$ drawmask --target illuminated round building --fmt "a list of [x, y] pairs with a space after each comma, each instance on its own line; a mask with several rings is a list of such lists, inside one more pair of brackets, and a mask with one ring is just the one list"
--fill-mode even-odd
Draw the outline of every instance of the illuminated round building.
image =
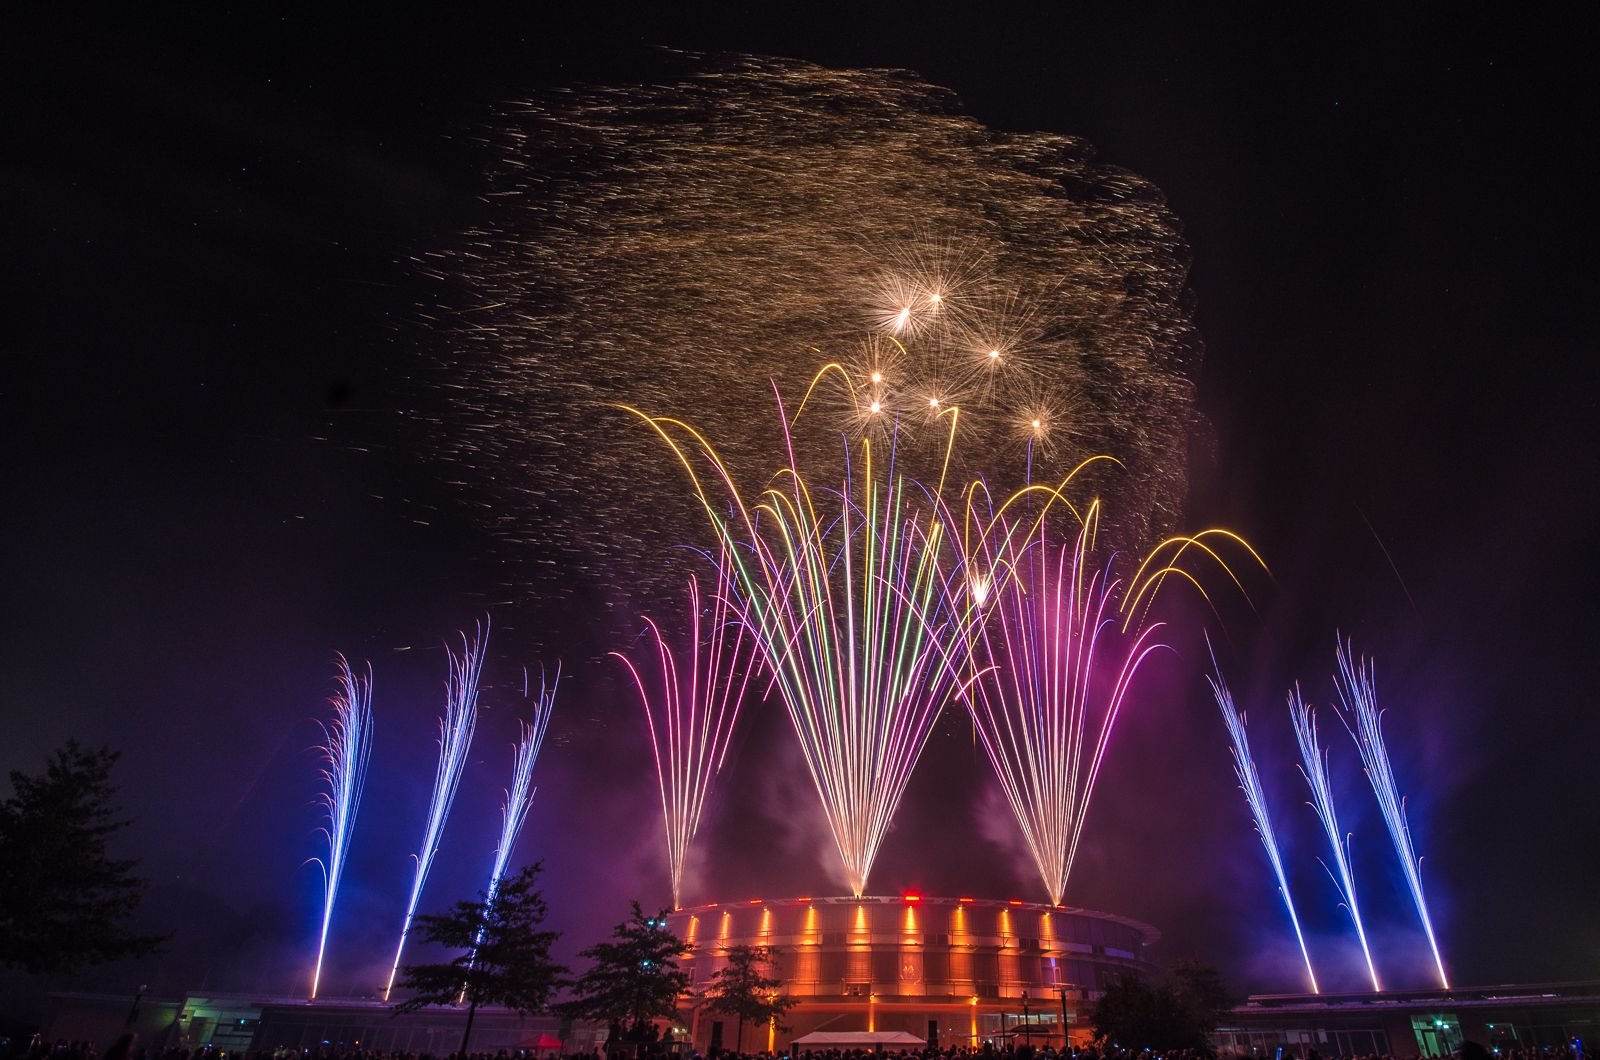
[[[668, 924], [689, 946], [680, 966], [690, 975], [691, 1002], [682, 1010], [684, 1024], [698, 1047], [732, 1047], [737, 1021], [705, 1010], [702, 996], [732, 946], [764, 947], [773, 959], [768, 975], [782, 982], [781, 992], [797, 1001], [784, 1018], [783, 1042], [814, 1032], [905, 1032], [943, 1047], [1011, 1039], [1061, 1043], [1063, 1032], [1079, 1040], [1089, 1033], [1075, 1017], [1125, 972], [1149, 973], [1146, 949], [1160, 937], [1153, 927], [1128, 918], [1066, 906], [971, 898], [903, 897], [760, 899], [702, 905], [671, 913]], [[745, 1028], [746, 1050], [782, 1044], [771, 1027]]]

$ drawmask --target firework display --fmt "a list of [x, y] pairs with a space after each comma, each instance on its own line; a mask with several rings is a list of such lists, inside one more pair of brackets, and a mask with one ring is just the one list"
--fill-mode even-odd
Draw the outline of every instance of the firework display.
[[492, 159], [484, 223], [453, 248], [419, 263], [465, 292], [448, 392], [460, 404], [438, 444], [485, 491], [482, 509], [510, 547], [537, 542], [561, 577], [515, 584], [515, 591], [557, 598], [579, 582], [611, 585], [625, 569], [630, 593], [620, 614], [669, 613], [682, 588], [677, 572], [637, 561], [699, 538], [699, 512], [669, 480], [641, 479], [636, 470], [653, 459], [647, 439], [619, 430], [602, 446], [583, 445], [612, 402], [693, 412], [736, 478], [752, 482], [769, 470], [779, 433], [750, 422], [772, 382], [796, 394], [821, 360], [847, 364], [861, 391], [829, 396], [839, 414], [795, 426], [807, 460], [839, 455], [836, 430], [908, 437], [925, 422], [930, 443], [901, 445], [897, 466], [923, 481], [937, 475], [949, 404], [962, 404], [961, 431], [984, 444], [957, 446], [950, 470], [961, 479], [1013, 469], [1023, 448], [1114, 452], [1125, 466], [1103, 483], [1126, 548], [1144, 549], [1174, 525], [1182, 500], [1199, 344], [1183, 296], [1187, 254], [1159, 191], [1130, 173], [1093, 163], [1091, 147], [1070, 137], [996, 132], [963, 115], [950, 93], [903, 71], [837, 71], [785, 60], [662, 56], [668, 68], [646, 85], [568, 88], [502, 105], [483, 139]]
[[[500, 106], [481, 140], [494, 157], [481, 228], [420, 264], [464, 294], [447, 360], [452, 414], [440, 417], [438, 446], [483, 493], [478, 505], [504, 545], [541, 545], [541, 571], [514, 589], [557, 605], [579, 584], [609, 595], [592, 617], [649, 615], [636, 646], [615, 652], [637, 691], [655, 767], [673, 909], [682, 910], [690, 852], [749, 694], [778, 695], [818, 798], [849, 893], [860, 899], [920, 757], [946, 705], [964, 706], [1055, 909], [1062, 906], [1118, 718], [1132, 705], [1142, 668], [1176, 631], [1156, 602], [1173, 578], [1209, 598], [1207, 567], [1245, 593], [1231, 555], [1266, 566], [1243, 537], [1221, 528], [1174, 534], [1185, 491], [1198, 347], [1186, 302], [1184, 250], [1158, 191], [1128, 173], [1093, 164], [1086, 144], [1065, 137], [995, 133], [960, 113], [951, 95], [899, 71], [833, 71], [782, 60], [667, 56], [675, 71], [647, 86], [565, 89]], [[433, 793], [385, 997], [391, 992], [472, 741], [486, 629], [453, 652]], [[1339, 694], [1445, 984], [1416, 856], [1381, 735], [1370, 669], [1341, 650]], [[1353, 922], [1373, 990], [1381, 989], [1357, 901], [1349, 837], [1339, 830], [1327, 753], [1298, 687], [1288, 697], [1302, 768], [1333, 862], [1325, 865]], [[1207, 682], [1229, 733], [1233, 765], [1298, 943], [1311, 992], [1320, 992], [1242, 714], [1218, 670]], [[530, 809], [533, 771], [561, 678], [559, 670], [521, 727], [487, 894], [495, 895]], [[329, 738], [330, 859], [322, 944], [349, 834], [336, 808], [345, 790], [339, 721]], [[685, 569], [670, 554], [708, 561], [682, 594]], [[675, 460], [687, 477], [644, 472]]]
[[728, 752], [729, 742], [753, 668], [753, 642], [731, 610], [728, 594], [712, 592], [708, 617], [698, 579], [690, 576], [688, 598], [690, 618], [687, 657], [673, 652], [668, 638], [655, 621], [645, 618], [652, 643], [657, 680], [648, 683], [638, 664], [621, 652], [611, 653], [626, 666], [639, 693], [652, 746], [664, 821], [673, 906], [680, 909], [686, 855], [697, 831], [714, 780]]
[[[493, 158], [485, 224], [423, 267], [466, 289], [450, 391], [463, 410], [439, 448], [506, 491], [484, 506], [506, 542], [554, 546], [551, 565], [606, 585], [628, 571], [627, 613], [680, 614], [670, 565], [638, 563], [686, 543], [703, 545], [703, 514], [711, 512], [722, 583], [787, 709], [853, 889], [860, 889], [938, 711], [972, 673], [968, 641], [983, 612], [948, 598], [944, 585], [960, 565], [938, 513], [945, 481], [1006, 480], [1041, 459], [1110, 451], [1118, 457], [1086, 468], [1083, 486], [1115, 497], [1115, 537], [1140, 552], [1169, 531], [1182, 500], [1198, 344], [1183, 297], [1185, 251], [1158, 191], [1131, 174], [1093, 164], [1087, 144], [1063, 136], [999, 134], [962, 115], [950, 94], [900, 71], [834, 71], [786, 60], [668, 56], [671, 71], [646, 85], [565, 89], [502, 105], [483, 139]], [[715, 500], [639, 473], [649, 433], [617, 432], [605, 447], [572, 445], [610, 405], [683, 410], [703, 436], [666, 417], [650, 421], [683, 444], [678, 453], [717, 481]], [[652, 723], [675, 892], [702, 801], [707, 758], [661, 751], [689, 733]], [[748, 416], [767, 388], [806, 397], [768, 426]], [[1162, 568], [1125, 622], [1141, 623]], [[776, 464], [783, 481], [746, 504]], [[558, 597], [574, 581], [521, 587]], [[827, 386], [811, 377], [822, 361], [833, 365]], [[669, 621], [657, 646], [685, 634]]]
[[1402, 866], [1409, 891], [1427, 937], [1440, 985], [1447, 990], [1449, 986], [1425, 897], [1421, 877], [1421, 858], [1415, 851], [1405, 813], [1405, 798], [1399, 794], [1381, 727], [1382, 713], [1378, 706], [1373, 662], [1355, 656], [1350, 640], [1336, 644], [1337, 673], [1335, 680], [1342, 709], [1339, 715], [1357, 745], [1366, 775], [1376, 797], [1397, 856]]
[[1235, 775], [1249, 807], [1257, 834], [1265, 851], [1303, 958], [1308, 984], [1313, 995], [1320, 992], [1298, 916], [1295, 909], [1266, 798], [1257, 767], [1249, 746], [1245, 715], [1238, 710], [1213, 656], [1215, 676], [1207, 675], [1207, 680], [1228, 731]]
[[461, 633], [462, 647], [459, 653], [446, 646], [449, 669], [446, 690], [445, 710], [439, 725], [439, 757], [421, 845], [415, 857], [415, 870], [394, 959], [383, 996], [386, 1001], [392, 991], [413, 919], [459, 785], [476, 725], [478, 686], [488, 635], [487, 628], [479, 627], [471, 639]]
[[328, 818], [322, 831], [328, 842], [327, 859], [315, 859], [323, 872], [323, 909], [309, 997], [317, 996], [334, 905], [343, 875], [370, 756], [373, 723], [371, 710], [372, 676], [369, 664], [364, 675], [357, 673], [343, 654], [337, 655], [336, 693], [329, 699], [333, 710], [332, 722], [323, 725], [324, 743], [320, 750], [324, 764], [321, 775], [325, 788], [319, 798]]
[[1352, 921], [1374, 991], [1382, 989], [1372, 958], [1357, 899], [1350, 849], [1350, 838], [1341, 832], [1335, 811], [1327, 752], [1319, 743], [1314, 708], [1304, 702], [1297, 685], [1288, 695], [1289, 708], [1302, 762], [1301, 771], [1312, 796], [1311, 804], [1325, 832], [1334, 865], [1328, 872]]

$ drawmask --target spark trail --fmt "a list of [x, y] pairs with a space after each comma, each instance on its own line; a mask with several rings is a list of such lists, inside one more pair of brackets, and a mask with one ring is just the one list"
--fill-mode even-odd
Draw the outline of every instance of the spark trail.
[[[1079, 465], [1059, 486], [1029, 486], [1006, 499], [994, 515], [977, 515], [988, 494], [980, 481], [969, 486], [961, 520], [945, 515], [963, 570], [946, 584], [952, 610], [963, 603], [984, 616], [967, 642], [972, 689], [964, 698], [979, 736], [1054, 905], [1064, 897], [1093, 792], [1117, 720], [1142, 664], [1164, 646], [1155, 639], [1163, 624], [1143, 620], [1161, 581], [1173, 574], [1198, 587], [1200, 583], [1185, 566], [1186, 554], [1214, 562], [1237, 583], [1237, 578], [1217, 550], [1223, 541], [1238, 545], [1259, 562], [1247, 543], [1219, 528], [1162, 542], [1127, 584], [1113, 572], [1114, 554], [1097, 564], [1094, 557], [1103, 511], [1098, 499], [1079, 509], [1063, 492], [1090, 465], [1108, 458], [1097, 456]], [[1070, 513], [1077, 526], [1070, 541], [1054, 544], [1049, 533], [1051, 513]], [[1018, 515], [1032, 499], [1044, 502], [1034, 514]]]
[[1332, 796], [1327, 751], [1322, 748], [1318, 739], [1314, 709], [1303, 702], [1298, 685], [1288, 695], [1290, 713], [1302, 761], [1301, 771], [1311, 792], [1311, 805], [1323, 827], [1337, 871], [1328, 871], [1352, 920], [1374, 991], [1382, 989], [1371, 955], [1360, 914], [1351, 862], [1349, 837], [1340, 832]]
[[[1062, 902], [1095, 784], [1116, 719], [1141, 664], [1161, 646], [1154, 638], [1158, 623], [1124, 639], [1115, 628], [1120, 585], [1108, 569], [1094, 567], [1089, 554], [1099, 519], [1099, 504], [1093, 504], [1071, 543], [1052, 547], [1044, 533], [1003, 559], [991, 556], [985, 570], [1008, 565], [988, 619], [974, 638], [976, 679], [967, 703], [979, 736], [1030, 849], [1052, 904]], [[985, 581], [972, 597], [988, 599], [990, 591]]]
[[1381, 730], [1382, 713], [1377, 704], [1374, 667], [1370, 659], [1355, 657], [1350, 641], [1336, 644], [1337, 673], [1335, 680], [1342, 707], [1340, 717], [1356, 743], [1368, 778], [1387, 826], [1397, 856], [1402, 864], [1410, 892], [1429, 944], [1441, 987], [1450, 989], [1426, 902], [1421, 877], [1421, 858], [1416, 854], [1405, 813], [1405, 798], [1399, 793]]
[[371, 749], [372, 722], [371, 703], [372, 681], [370, 664], [364, 677], [357, 673], [343, 654], [337, 655], [337, 690], [330, 700], [333, 711], [332, 723], [323, 724], [324, 743], [321, 749], [324, 766], [320, 774], [327, 788], [319, 798], [328, 820], [322, 831], [328, 842], [328, 859], [316, 859], [324, 875], [324, 903], [315, 965], [311, 982], [310, 999], [317, 996], [334, 905], [345, 866]]
[[[957, 684], [958, 649], [969, 619], [942, 606], [941, 523], [915, 506], [922, 489], [895, 468], [893, 435], [886, 467], [879, 467], [871, 434], [859, 442], [859, 461], [848, 462], [839, 488], [814, 488], [801, 465], [780, 396], [787, 462], [753, 503], [746, 500], [719, 454], [699, 432], [683, 421], [639, 414], [673, 450], [694, 481], [695, 493], [719, 540], [725, 590], [731, 593], [785, 704], [854, 895], [862, 895], [878, 850], [935, 720]], [[713, 502], [696, 467], [703, 462], [712, 467], [707, 479], [721, 498]], [[953, 440], [956, 412], [949, 414]]]
[[1213, 655], [1214, 677], [1208, 675], [1207, 680], [1229, 733], [1235, 775], [1249, 807], [1257, 833], [1265, 850], [1301, 952], [1312, 994], [1320, 993], [1305, 940], [1290, 892], [1267, 802], [1256, 765], [1250, 751], [1245, 716], [1238, 710]]
[[[547, 685], [542, 674], [538, 697], [531, 696], [527, 673], [524, 669], [524, 697], [533, 700], [531, 718], [528, 722], [519, 721], [519, 739], [514, 751], [512, 783], [506, 791], [502, 807], [502, 828], [485, 895], [486, 908], [492, 906], [518, 838], [527, 818], [536, 789], [532, 785], [532, 773], [551, 719], [560, 680], [559, 663], [554, 680]], [[474, 939], [474, 961], [477, 946], [483, 942], [484, 932], [481, 927]], [[464, 988], [458, 1004], [466, 997]]]
[[[728, 593], [712, 593], [709, 618], [703, 623], [704, 604], [698, 580], [691, 575], [689, 583], [689, 625], [687, 659], [673, 651], [657, 622], [645, 618], [654, 648], [655, 680], [649, 683], [637, 664], [621, 652], [612, 653], [628, 670], [640, 695], [651, 742], [662, 806], [673, 906], [681, 909], [682, 881], [687, 853], [697, 831], [709, 792], [728, 752], [729, 742], [752, 671], [754, 643], [734, 614]], [[725, 554], [719, 569], [728, 569]]]
[[440, 722], [440, 753], [422, 842], [415, 859], [415, 872], [391, 972], [383, 993], [386, 1002], [391, 994], [412, 922], [459, 784], [475, 729], [478, 686], [489, 631], [480, 625], [470, 641], [463, 632], [460, 654], [446, 647], [449, 669], [447, 681], [445, 710]]
[[559, 664], [554, 679], [547, 684], [542, 673], [538, 696], [532, 697], [524, 671], [524, 695], [532, 701], [530, 721], [519, 721], [519, 740], [515, 747], [511, 786], [506, 790], [502, 810], [502, 828], [486, 892], [487, 899], [492, 901], [508, 866], [511, 855], [529, 812], [536, 789], [532, 786], [532, 773], [552, 717], [561, 676]]
[[[624, 432], [601, 445], [574, 445], [610, 401], [660, 410], [691, 408], [739, 480], [754, 485], [772, 468], [772, 437], [749, 429], [748, 412], [765, 401], [769, 379], [798, 394], [818, 362], [796, 352], [819, 346], [834, 360], [866, 329], [906, 343], [911, 355], [884, 369], [880, 409], [904, 428], [960, 398], [964, 429], [987, 439], [958, 453], [957, 478], [1000, 475], [1011, 466], [1018, 441], [1045, 434], [1053, 445], [1116, 452], [1126, 468], [1104, 491], [1120, 542], [1140, 552], [1177, 526], [1185, 497], [1185, 449], [1196, 418], [1192, 377], [1202, 354], [1185, 291], [1188, 253], [1164, 195], [1141, 177], [1096, 159], [1091, 145], [1071, 136], [991, 130], [961, 111], [954, 94], [907, 71], [836, 70], [788, 60], [657, 52], [634, 84], [563, 86], [500, 104], [481, 132], [487, 168], [480, 225], [450, 244], [418, 256], [417, 268], [441, 279], [436, 320], [457, 321], [441, 386], [458, 413], [440, 420], [432, 447], [487, 496], [478, 506], [507, 555], [526, 556], [530, 541], [554, 561], [546, 568], [507, 563], [510, 588], [556, 600], [586, 581], [623, 578], [645, 612], [664, 616], [679, 606], [681, 578], [655, 558], [693, 538], [702, 517], [669, 479], [639, 478], [650, 440]], [[835, 445], [836, 435], [812, 430], [796, 441], [812, 455]], [[899, 465], [919, 477], [906, 449]]]

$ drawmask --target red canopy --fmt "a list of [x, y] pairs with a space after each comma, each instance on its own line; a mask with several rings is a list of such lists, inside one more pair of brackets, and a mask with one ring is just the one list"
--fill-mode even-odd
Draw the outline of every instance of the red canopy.
[[542, 1032], [536, 1037], [520, 1044], [519, 1048], [527, 1050], [546, 1050], [559, 1049], [563, 1046], [559, 1039], [546, 1032]]

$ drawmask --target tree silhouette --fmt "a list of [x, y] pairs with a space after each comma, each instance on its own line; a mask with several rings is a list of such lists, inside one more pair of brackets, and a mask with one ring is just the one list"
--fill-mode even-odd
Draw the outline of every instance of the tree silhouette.
[[111, 808], [115, 789], [109, 775], [120, 755], [108, 748], [86, 750], [71, 740], [50, 759], [42, 776], [11, 771], [12, 796], [0, 805], [0, 966], [20, 967], [31, 973], [68, 972], [87, 965], [154, 953], [165, 937], [134, 934], [129, 923], [146, 888], [145, 881], [135, 874], [136, 860], [110, 858], [107, 847], [111, 838], [130, 824]]
[[675, 1017], [678, 999], [687, 987], [688, 975], [678, 969], [677, 960], [685, 948], [684, 942], [666, 928], [666, 911], [646, 917], [638, 901], [633, 901], [630, 918], [615, 927], [610, 938], [579, 953], [592, 963], [573, 985], [574, 997], [558, 1006], [568, 1017], [599, 1020], [614, 1024], [627, 1024], [634, 1039], [642, 1039], [647, 1021], [659, 1017]]
[[1169, 978], [1173, 992], [1202, 1033], [1209, 1034], [1215, 1029], [1222, 1018], [1238, 1001], [1227, 989], [1217, 968], [1196, 960], [1183, 960], [1172, 966]]
[[1098, 1038], [1129, 1049], [1205, 1049], [1207, 1037], [1215, 1028], [1219, 1018], [1232, 1005], [1217, 969], [1188, 960], [1174, 967], [1170, 983], [1152, 987], [1134, 976], [1126, 976], [1106, 990], [1090, 1017]]
[[460, 1053], [464, 1058], [477, 1009], [482, 1005], [502, 1005], [524, 1014], [547, 1009], [552, 995], [563, 983], [567, 969], [551, 960], [550, 950], [560, 933], [541, 929], [548, 907], [535, 887], [542, 865], [536, 863], [501, 881], [496, 891], [475, 900], [457, 902], [447, 914], [418, 916], [414, 926], [423, 939], [460, 952], [449, 962], [406, 966], [400, 988], [413, 994], [395, 1006], [397, 1012], [412, 1012], [428, 1006], [468, 1004], [467, 1018]]

